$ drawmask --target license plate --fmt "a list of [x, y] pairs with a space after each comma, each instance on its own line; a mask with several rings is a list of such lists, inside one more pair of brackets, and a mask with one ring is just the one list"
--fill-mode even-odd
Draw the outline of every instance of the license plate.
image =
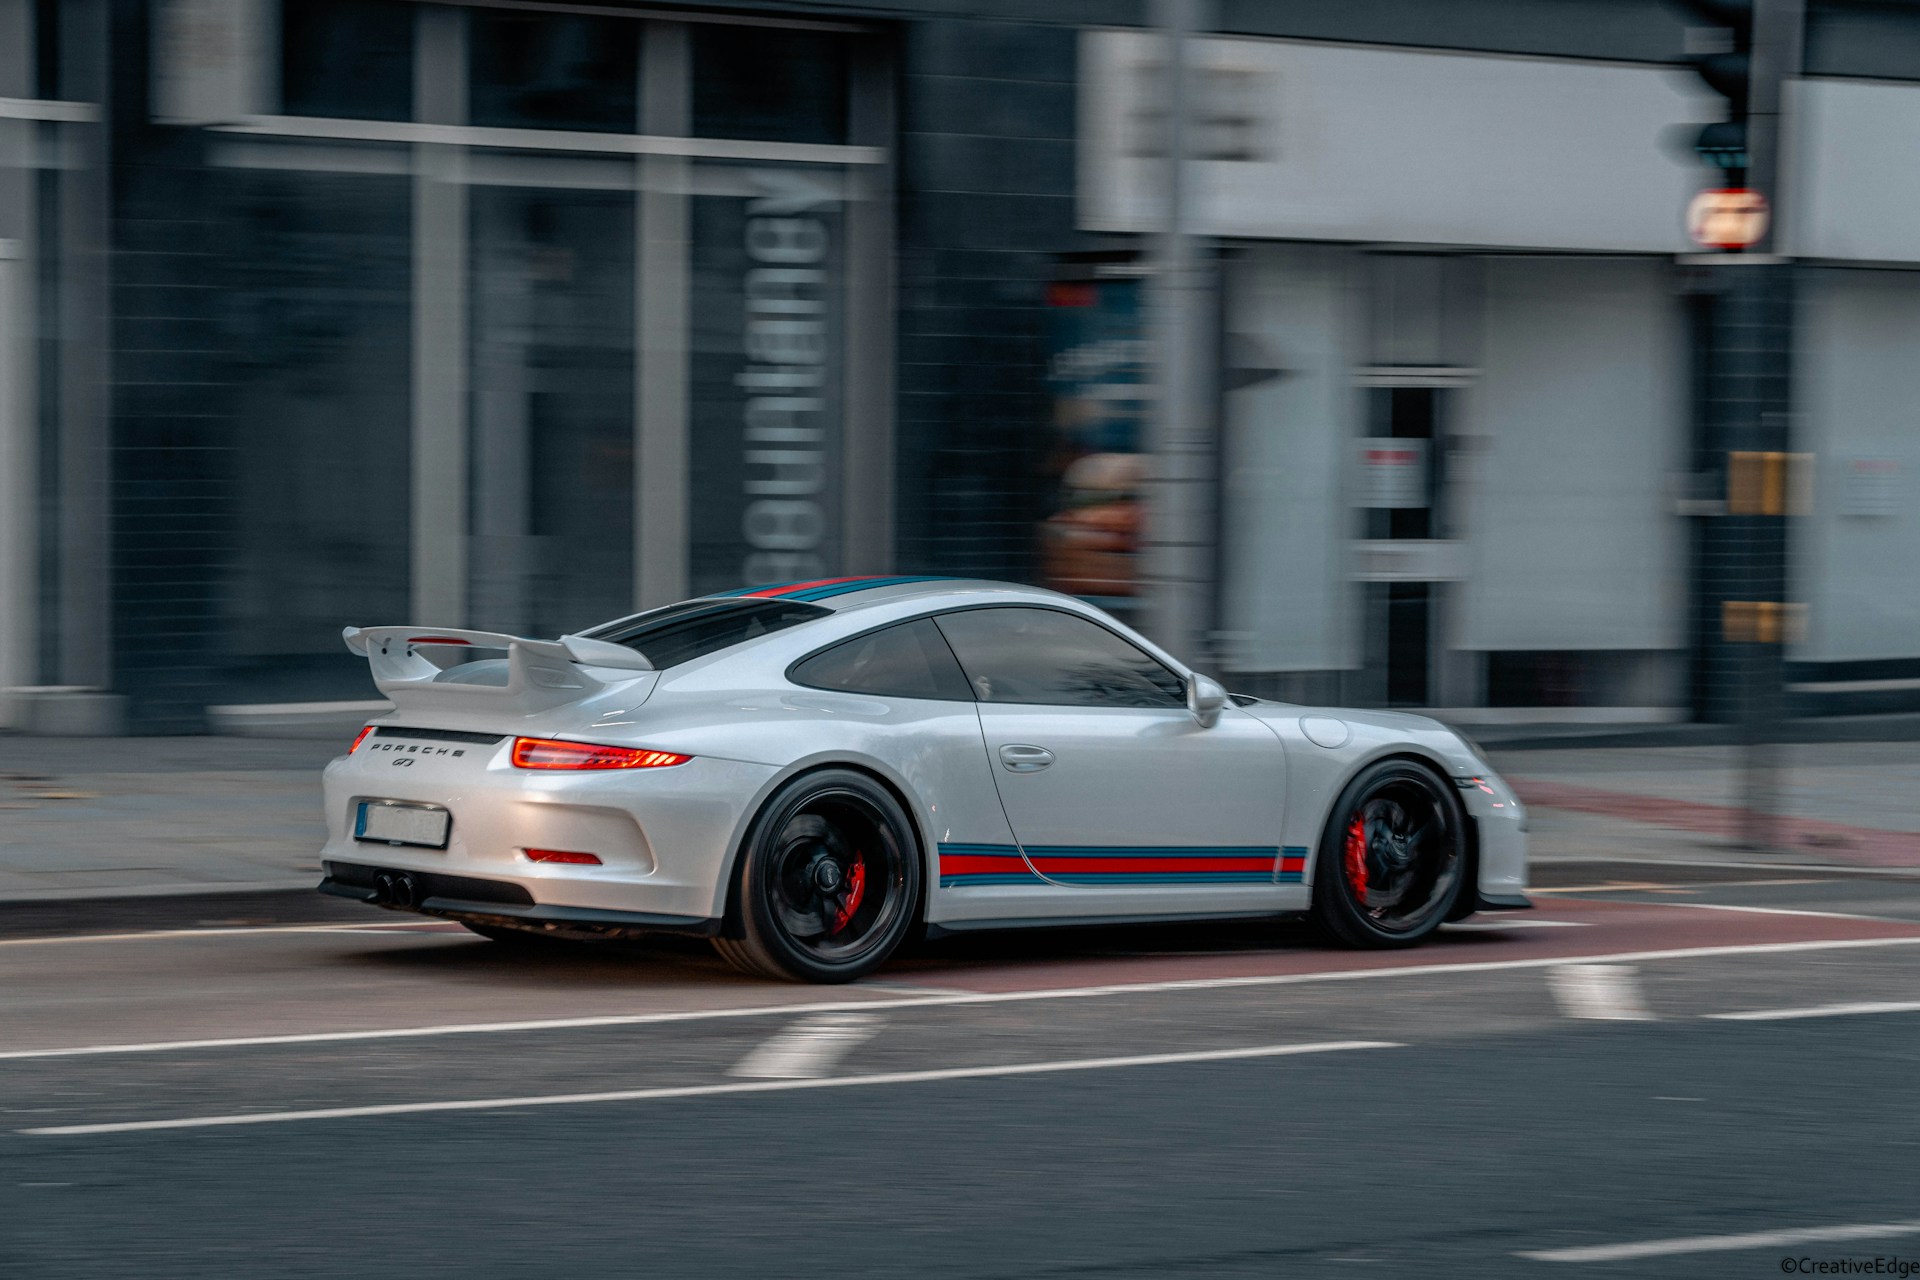
[[360, 840], [443, 848], [447, 847], [451, 813], [437, 806], [380, 801], [366, 801], [359, 804], [354, 834], [355, 839]]

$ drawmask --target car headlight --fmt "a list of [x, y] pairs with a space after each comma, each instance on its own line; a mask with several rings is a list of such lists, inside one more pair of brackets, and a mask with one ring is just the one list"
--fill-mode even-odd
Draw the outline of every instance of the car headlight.
[[1496, 772], [1491, 764], [1482, 748], [1471, 738], [1455, 729], [1455, 737], [1473, 758], [1481, 770], [1490, 773]]

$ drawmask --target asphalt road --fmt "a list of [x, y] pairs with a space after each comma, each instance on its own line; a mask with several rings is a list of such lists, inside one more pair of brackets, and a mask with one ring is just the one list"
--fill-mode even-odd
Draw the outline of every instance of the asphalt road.
[[1367, 956], [1325, 950], [1298, 928], [1164, 929], [950, 940], [847, 989], [784, 987], [737, 978], [696, 948], [508, 950], [442, 926], [371, 915], [360, 923], [0, 940], [0, 1276], [641, 1276], [1264, 1277], [1332, 1274], [1738, 1276], [1782, 1274], [1782, 1263], [1920, 1257], [1920, 880], [1780, 870], [1619, 865], [1558, 866], [1536, 913], [1476, 921], [1417, 951]]

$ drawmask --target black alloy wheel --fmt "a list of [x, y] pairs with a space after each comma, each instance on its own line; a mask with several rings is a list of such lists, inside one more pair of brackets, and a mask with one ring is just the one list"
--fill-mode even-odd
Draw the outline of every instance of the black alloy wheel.
[[1388, 760], [1362, 771], [1346, 788], [1334, 808], [1319, 849], [1314, 882], [1313, 908], [1316, 919], [1337, 939], [1354, 947], [1381, 948], [1409, 946], [1423, 939], [1448, 918], [1465, 887], [1466, 816], [1454, 785], [1430, 768], [1412, 760]]
[[778, 791], [759, 815], [744, 847], [731, 928], [714, 942], [721, 954], [738, 968], [754, 975], [822, 983], [852, 981], [884, 963], [914, 926], [921, 892], [922, 863], [910, 820], [892, 793], [866, 774], [832, 768], [801, 776]]

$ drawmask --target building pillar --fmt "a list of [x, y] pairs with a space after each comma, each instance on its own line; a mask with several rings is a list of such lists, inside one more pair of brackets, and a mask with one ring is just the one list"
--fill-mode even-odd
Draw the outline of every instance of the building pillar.
[[[643, 155], [637, 158], [635, 329], [633, 587], [635, 608], [651, 608], [685, 598], [688, 583], [689, 279], [692, 258], [689, 219], [691, 160], [681, 156]], [[648, 22], [643, 29], [638, 131], [645, 136], [683, 136], [691, 133], [691, 40], [685, 23]]]
[[[468, 615], [468, 478], [467, 257], [468, 204], [463, 147], [423, 142], [415, 146], [413, 229], [413, 418], [411, 604], [414, 624], [463, 627]], [[422, 123], [459, 124], [466, 120], [466, 16], [453, 6], [421, 5], [418, 10], [415, 76], [415, 115]]]
[[[840, 572], [851, 575], [889, 573], [894, 567], [895, 444], [894, 383], [894, 230], [896, 217], [892, 159], [883, 165], [848, 168], [845, 222], [847, 307], [844, 350]], [[892, 151], [894, 143], [893, 59], [886, 45], [876, 37], [857, 40], [853, 50], [849, 143]]]
[[55, 458], [58, 514], [41, 528], [56, 541], [53, 669], [41, 674], [59, 685], [105, 689], [112, 681], [111, 457], [109, 447], [109, 396], [113, 378], [110, 291], [109, 81], [110, 33], [107, 10], [101, 0], [74, 0], [59, 6], [60, 98], [100, 104], [100, 123], [62, 126], [59, 137], [69, 165], [58, 173], [58, 225], [41, 228], [41, 253], [58, 252], [60, 282], [57, 315], [59, 423]]
[[[38, 414], [36, 393], [35, 257], [33, 226], [38, 173], [33, 166], [36, 134], [43, 126], [27, 119], [0, 118], [0, 690], [39, 683], [37, 644], [39, 609], [38, 542]], [[0, 0], [0, 99], [30, 99], [37, 96], [32, 53], [34, 49], [32, 0]]]

